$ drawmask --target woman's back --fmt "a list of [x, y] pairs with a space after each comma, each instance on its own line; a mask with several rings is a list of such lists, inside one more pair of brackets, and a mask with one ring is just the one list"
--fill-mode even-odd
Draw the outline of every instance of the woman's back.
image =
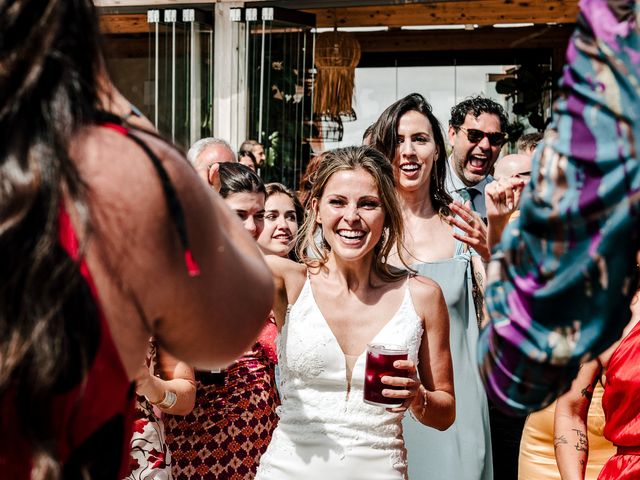
[[[18, 432], [0, 446], [2, 470], [6, 475], [17, 465], [21, 471], [11, 478], [57, 478], [70, 471], [94, 470], [98, 478], [117, 478], [118, 460], [128, 453], [115, 438], [123, 438], [132, 425], [130, 382], [143, 361], [148, 337], [154, 333], [166, 349], [193, 364], [214, 367], [240, 354], [268, 311], [271, 281], [258, 252], [216, 197], [207, 192], [183, 157], [152, 134], [143, 133], [105, 111], [112, 93], [101, 52], [97, 14], [91, 0], [65, 1], [6, 0], [0, 3], [2, 46], [0, 53], [0, 251], [4, 268], [0, 270], [0, 421], [8, 432]], [[241, 279], [255, 286], [246, 305], [219, 304], [233, 295]], [[94, 462], [102, 446], [115, 454], [103, 455], [110, 465], [102, 467]], [[75, 253], [60, 238], [70, 231], [78, 242]], [[225, 281], [212, 292], [211, 285], [224, 276]], [[12, 455], [18, 445], [21, 455]]]

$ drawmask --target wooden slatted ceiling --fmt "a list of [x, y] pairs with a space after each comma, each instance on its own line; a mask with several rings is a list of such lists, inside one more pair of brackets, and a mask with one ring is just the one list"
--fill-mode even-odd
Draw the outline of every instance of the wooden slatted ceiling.
[[347, 26], [351, 27], [374, 26], [384, 26], [395, 27], [415, 25], [431, 25], [466, 24], [491, 25], [498, 23], [574, 23], [578, 12], [578, 0], [470, 0], [465, 2], [449, 2], [417, 3], [397, 5], [310, 9], [305, 11], [316, 14], [318, 27]]
[[532, 49], [548, 49], [559, 48], [564, 52], [569, 37], [573, 31], [573, 26], [551, 26], [541, 25], [528, 28], [509, 28], [495, 29], [488, 27], [472, 30], [402, 31], [398, 30], [386, 32], [381, 36], [380, 32], [355, 33], [363, 52], [421, 52], [444, 51], [477, 50]]
[[[577, 0], [470, 0], [462, 2], [415, 3], [398, 5], [332, 8], [328, 9], [310, 9], [306, 11], [316, 14], [318, 27], [346, 26], [384, 26], [395, 27], [415, 25], [433, 25], [466, 24], [491, 25], [498, 23], [574, 23], [578, 12]], [[149, 31], [145, 14], [107, 14], [100, 16], [102, 30], [106, 33], [143, 33]]]

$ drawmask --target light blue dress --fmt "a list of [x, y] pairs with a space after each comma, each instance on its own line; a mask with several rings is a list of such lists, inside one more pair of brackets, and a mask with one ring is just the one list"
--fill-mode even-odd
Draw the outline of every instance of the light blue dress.
[[452, 259], [435, 262], [411, 265], [420, 275], [431, 278], [439, 284], [443, 292], [448, 308], [450, 320], [450, 344], [453, 364], [456, 405], [456, 420], [450, 428], [443, 432], [424, 426], [407, 414], [403, 420], [404, 438], [408, 454], [408, 476], [412, 480], [493, 480], [493, 471], [491, 453], [491, 440], [487, 400], [476, 365], [476, 348], [478, 337], [478, 328], [472, 294], [470, 255], [462, 242], [456, 241], [456, 253]]

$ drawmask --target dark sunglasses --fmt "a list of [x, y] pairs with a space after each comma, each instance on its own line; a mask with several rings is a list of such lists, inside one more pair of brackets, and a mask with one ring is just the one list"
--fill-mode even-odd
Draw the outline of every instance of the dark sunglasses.
[[472, 143], [477, 143], [481, 142], [484, 137], [488, 137], [487, 138], [491, 146], [500, 146], [504, 144], [506, 140], [506, 134], [502, 132], [492, 132], [488, 133], [481, 130], [475, 129], [468, 129], [463, 127], [459, 127], [460, 130], [464, 131], [467, 136], [468, 140]]

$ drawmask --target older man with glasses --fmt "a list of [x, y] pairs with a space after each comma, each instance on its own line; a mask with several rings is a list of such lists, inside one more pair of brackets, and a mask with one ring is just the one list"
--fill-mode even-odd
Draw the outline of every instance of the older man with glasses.
[[499, 155], [502, 146], [506, 140], [505, 130], [508, 122], [506, 114], [502, 106], [490, 99], [477, 96], [465, 100], [452, 107], [448, 133], [449, 143], [453, 149], [449, 161], [449, 174], [447, 178], [447, 190], [452, 194], [458, 194], [462, 199], [471, 201], [471, 207], [483, 218], [487, 217], [484, 199], [484, 187], [493, 180], [490, 173]]

